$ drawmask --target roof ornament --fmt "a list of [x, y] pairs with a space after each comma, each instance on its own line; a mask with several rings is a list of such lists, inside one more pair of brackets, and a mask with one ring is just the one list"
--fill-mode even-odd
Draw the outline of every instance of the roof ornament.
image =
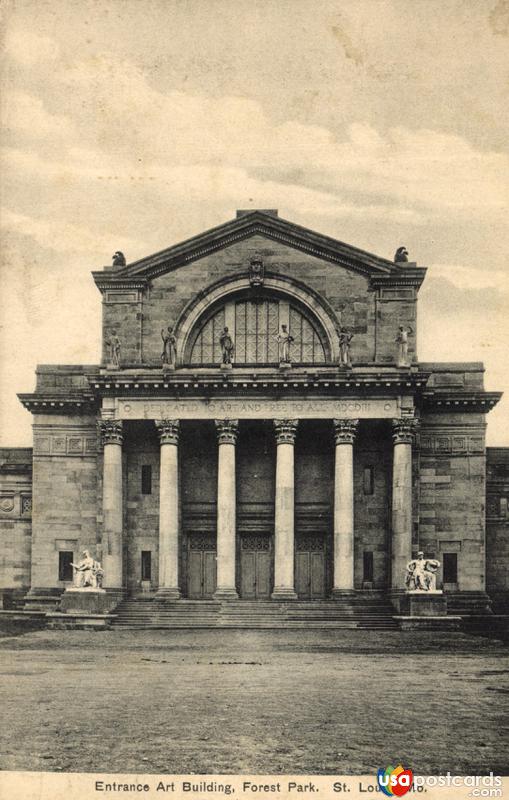
[[409, 260], [408, 256], [409, 256], [408, 252], [405, 246], [400, 246], [396, 251], [394, 258], [394, 263], [407, 263]]
[[120, 251], [116, 251], [113, 256], [112, 259], [112, 265], [116, 267], [119, 266], [126, 266], [126, 260], [124, 254]]
[[249, 280], [250, 284], [253, 288], [257, 288], [263, 286], [264, 278], [264, 265], [261, 257], [257, 252], [250, 258], [249, 271]]

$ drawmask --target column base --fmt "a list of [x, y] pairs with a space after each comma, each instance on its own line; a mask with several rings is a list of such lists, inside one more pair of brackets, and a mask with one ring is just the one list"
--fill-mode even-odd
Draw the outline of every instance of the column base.
[[238, 595], [237, 591], [233, 588], [219, 588], [215, 591], [213, 596], [215, 600], [238, 600]]
[[161, 587], [156, 591], [155, 598], [158, 599], [176, 600], [181, 598], [181, 593], [179, 587]]
[[297, 595], [293, 589], [286, 587], [275, 587], [271, 595], [271, 599], [276, 600], [298, 600]]
[[337, 599], [350, 598], [357, 595], [355, 589], [349, 589], [333, 588], [331, 592], [331, 599]]

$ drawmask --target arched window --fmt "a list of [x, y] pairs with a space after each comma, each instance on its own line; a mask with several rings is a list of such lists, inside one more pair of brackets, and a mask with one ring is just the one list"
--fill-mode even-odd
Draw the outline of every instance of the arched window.
[[279, 358], [277, 336], [283, 323], [287, 325], [289, 333], [294, 339], [290, 347], [290, 355], [292, 363], [311, 364], [323, 364], [326, 360], [326, 351], [317, 324], [313, 321], [299, 308], [281, 299], [264, 298], [255, 300], [238, 299], [228, 302], [199, 324], [191, 349], [191, 364], [221, 364], [221, 350], [219, 339], [222, 330], [227, 325], [235, 344], [234, 363], [247, 365], [256, 364], [277, 364]]

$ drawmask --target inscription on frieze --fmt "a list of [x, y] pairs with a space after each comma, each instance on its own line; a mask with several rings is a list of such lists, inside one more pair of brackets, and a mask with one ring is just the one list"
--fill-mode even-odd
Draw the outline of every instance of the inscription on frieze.
[[167, 418], [186, 419], [211, 419], [232, 418], [239, 419], [290, 418], [294, 419], [331, 418], [397, 418], [401, 415], [399, 399], [319, 399], [310, 400], [224, 399], [152, 400], [130, 399], [126, 401], [117, 399], [116, 419], [163, 419]]

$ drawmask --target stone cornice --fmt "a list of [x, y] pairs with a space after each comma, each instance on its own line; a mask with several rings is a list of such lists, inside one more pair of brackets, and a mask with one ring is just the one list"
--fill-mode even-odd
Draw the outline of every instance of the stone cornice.
[[462, 391], [451, 391], [438, 390], [436, 391], [424, 391], [422, 398], [422, 407], [427, 411], [475, 411], [481, 413], [487, 413], [496, 405], [501, 398], [503, 394], [502, 392], [492, 392], [480, 390], [468, 392]]
[[423, 390], [430, 374], [417, 371], [392, 369], [359, 371], [355, 369], [346, 371], [333, 366], [319, 369], [293, 368], [283, 375], [278, 369], [261, 368], [257, 371], [234, 369], [226, 375], [219, 369], [180, 369], [169, 374], [159, 370], [127, 370], [96, 374], [90, 377], [90, 388], [98, 396], [133, 396], [148, 395], [191, 396], [208, 392], [240, 395], [248, 392], [255, 395], [270, 395], [283, 391], [287, 394], [318, 392], [322, 395], [355, 394], [364, 391], [382, 396], [397, 394], [414, 394]]
[[274, 419], [274, 426], [277, 444], [294, 444], [298, 427], [298, 419]]
[[93, 271], [92, 274], [95, 284], [101, 292], [108, 290], [127, 290], [136, 289], [144, 291], [148, 285], [148, 280], [141, 278], [135, 278], [133, 279], [126, 277], [119, 278], [115, 273], [107, 271]]
[[33, 414], [60, 414], [64, 413], [81, 414], [93, 413], [97, 406], [97, 399], [93, 394], [87, 393], [82, 393], [74, 395], [59, 394], [51, 393], [36, 392], [34, 393], [18, 394], [17, 396], [24, 407]]
[[330, 262], [337, 264], [370, 277], [377, 275], [407, 275], [408, 280], [412, 279], [410, 272], [414, 270], [413, 285], [420, 285], [425, 272], [406, 265], [397, 264], [368, 252], [260, 210], [241, 216], [166, 249], [123, 267], [102, 272], [93, 272], [94, 278], [99, 288], [109, 286], [115, 281], [148, 280], [204, 257], [223, 248], [255, 235], [261, 235]]

